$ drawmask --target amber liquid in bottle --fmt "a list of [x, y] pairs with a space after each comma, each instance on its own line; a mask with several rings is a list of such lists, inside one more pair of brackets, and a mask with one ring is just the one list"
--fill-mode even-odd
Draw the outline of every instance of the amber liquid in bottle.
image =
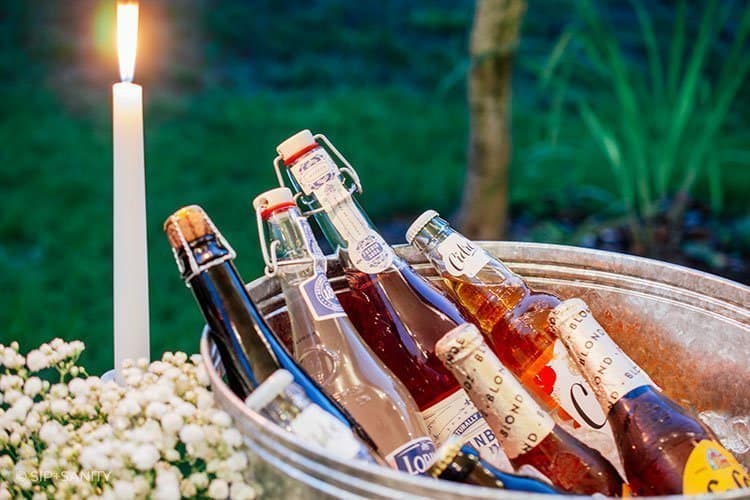
[[623, 484], [618, 472], [600, 453], [577, 440], [556, 424], [497, 358], [474, 325], [466, 324], [456, 328], [444, 336], [436, 346], [436, 354], [461, 382], [475, 404], [485, 416], [489, 424], [502, 443], [514, 467], [533, 466], [550, 479], [554, 485], [567, 492], [582, 494], [600, 493], [612, 496], [622, 494]]
[[712, 432], [657, 389], [652, 380], [617, 345], [595, 319], [585, 302], [579, 299], [571, 299], [563, 302], [550, 314], [550, 321], [592, 385], [602, 408], [606, 410], [623, 460], [624, 468], [632, 490], [637, 495], [697, 494], [725, 491], [750, 487], [750, 476], [731, 454], [722, 446]]
[[616, 468], [621, 466], [615, 443], [607, 420], [586, 380], [575, 367], [565, 347], [548, 324], [549, 314], [561, 301], [554, 295], [533, 290], [518, 276], [512, 272], [501, 262], [451, 228], [449, 224], [433, 211], [427, 211], [407, 230], [407, 239], [425, 255], [441, 276], [451, 296], [459, 305], [463, 315], [475, 324], [484, 335], [487, 343], [498, 358], [547, 409], [556, 421], [577, 438], [601, 452]]

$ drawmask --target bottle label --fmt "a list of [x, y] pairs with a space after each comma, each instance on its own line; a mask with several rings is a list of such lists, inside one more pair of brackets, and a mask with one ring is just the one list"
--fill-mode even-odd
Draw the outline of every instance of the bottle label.
[[435, 447], [432, 441], [426, 437], [422, 437], [408, 442], [395, 450], [386, 457], [386, 461], [391, 467], [413, 475], [421, 474], [429, 468], [433, 460], [435, 452]]
[[321, 207], [325, 211], [338, 232], [347, 243], [353, 265], [362, 272], [373, 274], [386, 270], [392, 263], [394, 256], [393, 251], [380, 235], [370, 228], [368, 223], [354, 203], [349, 192], [340, 180], [338, 169], [326, 151], [321, 148], [316, 148], [299, 159], [290, 169], [305, 195], [314, 195]]
[[576, 438], [600, 452], [624, 476], [617, 447], [611, 427], [594, 392], [578, 370], [563, 343], [558, 338], [553, 345], [551, 359], [535, 374], [533, 382], [551, 397], [564, 411], [565, 415], [558, 414], [558, 423]]
[[729, 452], [717, 442], [710, 440], [702, 440], [690, 453], [683, 472], [683, 494], [697, 494], [714, 493], [745, 488], [750, 488], [750, 476], [747, 472]]
[[305, 217], [301, 216], [297, 218], [297, 224], [303, 233], [305, 248], [314, 261], [316, 271], [325, 275], [327, 268], [327, 262], [322, 250], [321, 250], [309, 224]]
[[453, 435], [463, 438], [463, 442], [476, 448], [484, 459], [503, 470], [507, 470], [510, 464], [495, 435], [463, 389], [458, 390], [438, 403], [421, 412], [429, 433], [436, 445], [441, 446]]
[[550, 324], [558, 333], [559, 337], [568, 349], [572, 358], [581, 366], [581, 370], [593, 389], [601, 406], [607, 413], [616, 402], [632, 390], [645, 385], [656, 386], [647, 374], [623, 352], [621, 348], [612, 340], [593, 316], [586, 302], [579, 299], [570, 299], [559, 304], [550, 314]]
[[436, 246], [439, 254], [440, 254], [448, 272], [454, 276], [462, 276], [473, 277], [490, 261], [490, 257], [488, 253], [463, 236], [457, 233], [452, 233]]
[[347, 426], [315, 404], [310, 404], [304, 408], [290, 424], [290, 430], [304, 441], [315, 444], [343, 459], [351, 459], [361, 457], [364, 452], [363, 446], [354, 436], [351, 430]]
[[506, 369], [484, 341], [475, 327], [467, 324], [458, 327], [441, 339], [436, 346], [436, 353], [457, 378], [496, 434], [509, 458], [513, 459], [531, 450], [550, 434], [555, 425], [552, 419], [526, 391], [518, 380]]
[[308, 309], [312, 314], [313, 318], [317, 321], [347, 316], [338, 300], [328, 280], [324, 274], [316, 274], [315, 276], [304, 281], [299, 285], [299, 289]]

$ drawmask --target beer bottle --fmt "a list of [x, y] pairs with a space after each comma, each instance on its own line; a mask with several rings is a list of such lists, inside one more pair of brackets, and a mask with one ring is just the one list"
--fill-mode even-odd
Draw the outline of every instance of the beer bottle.
[[346, 459], [355, 458], [375, 463], [373, 458], [354, 436], [349, 428], [310, 400], [300, 386], [294, 383], [293, 375], [285, 369], [278, 369], [248, 395], [244, 402], [249, 408], [261, 414], [282, 428], [296, 435], [306, 442], [322, 448], [334, 455]]
[[515, 467], [531, 465], [548, 478], [557, 487], [568, 493], [587, 494], [600, 493], [611, 496], [623, 494], [623, 483], [617, 471], [600, 453], [577, 440], [556, 424], [534, 399], [502, 364], [486, 343], [477, 328], [472, 323], [465, 323], [445, 335], [436, 345], [436, 353], [462, 384], [476, 406], [483, 414]]
[[292, 373], [295, 381], [305, 392], [310, 400], [351, 428], [369, 445], [373, 444], [365, 431], [298, 366], [275, 337], [246, 291], [243, 281], [233, 263], [236, 254], [200, 206], [192, 205], [178, 210], [165, 221], [164, 230], [170, 243], [183, 280], [193, 293], [219, 350], [230, 387], [243, 400], [264, 380], [280, 367]]
[[456, 231], [433, 210], [428, 210], [415, 220], [406, 233], [407, 241], [418, 249], [438, 271], [451, 296], [460, 306], [465, 316], [477, 326], [484, 335], [488, 344], [501, 361], [548, 410], [556, 422], [578, 439], [598, 450], [622, 473], [616, 445], [608, 422], [588, 384], [572, 362], [566, 348], [547, 325], [547, 315], [560, 301], [555, 295], [532, 290], [522, 278], [512, 272], [500, 261]]
[[267, 260], [266, 274], [275, 276], [280, 282], [285, 299], [291, 325], [293, 357], [326, 391], [352, 415], [374, 441], [379, 452], [391, 466], [412, 474], [422, 473], [436, 451], [415, 402], [404, 386], [362, 341], [340, 304], [326, 276], [326, 260], [316, 241], [308, 222], [301, 215], [288, 188], [276, 188], [259, 195], [253, 203], [256, 213], [264, 256]]
[[[397, 255], [378, 233], [351, 194], [360, 186], [355, 171], [323, 136], [313, 136], [308, 129], [288, 139], [276, 148], [279, 154], [275, 162], [279, 182], [283, 184], [282, 166], [286, 170], [298, 195], [298, 203], [306, 210], [310, 210], [332, 247], [337, 249], [351, 293], [341, 296], [341, 302], [361, 337], [384, 363], [404, 384], [416, 401], [431, 437], [438, 446], [455, 433], [479, 449], [487, 459], [501, 467], [508, 465], [494, 435], [455, 379], [434, 354], [434, 345], [441, 336], [465, 320], [452, 302]], [[321, 140], [346, 165], [341, 171], [328, 152], [316, 140]], [[354, 180], [351, 188], [345, 185], [342, 171]]]
[[444, 480], [486, 487], [538, 493], [560, 494], [564, 492], [540, 480], [532, 477], [504, 472], [499, 470], [481, 458], [478, 451], [469, 445], [462, 445], [460, 438], [453, 436], [437, 450], [432, 466], [427, 471], [425, 475]]
[[612, 427], [623, 461], [626, 476], [634, 493], [640, 495], [703, 494], [750, 487], [750, 475], [721, 444], [711, 431], [660, 391], [646, 373], [623, 352], [595, 319], [586, 303], [579, 299], [570, 299], [559, 304], [550, 315], [549, 321], [590, 383]]

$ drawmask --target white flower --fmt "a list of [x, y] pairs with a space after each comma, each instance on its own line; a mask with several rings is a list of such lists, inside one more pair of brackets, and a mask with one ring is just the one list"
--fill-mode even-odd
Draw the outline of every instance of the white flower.
[[33, 405], [33, 401], [27, 395], [23, 395], [14, 402], [12, 407], [6, 412], [5, 417], [11, 420], [15, 420], [20, 422], [24, 421], [28, 412]]
[[73, 378], [68, 384], [68, 388], [69, 392], [75, 396], [81, 396], [85, 395], [88, 391], [88, 387], [87, 382], [80, 378]]
[[230, 497], [234, 500], [250, 500], [255, 498], [257, 494], [254, 488], [243, 482], [239, 481], [236, 481], [232, 483], [230, 490]]
[[231, 418], [226, 412], [219, 410], [216, 411], [211, 414], [211, 422], [215, 425], [221, 427], [229, 427], [231, 424]]
[[50, 404], [50, 409], [53, 415], [59, 416], [63, 416], [67, 415], [70, 411], [70, 404], [66, 400], [62, 399], [55, 399]]
[[219, 479], [214, 479], [211, 483], [208, 490], [208, 497], [215, 499], [223, 499], [228, 497], [229, 493], [229, 489], [228, 485], [225, 480]]
[[164, 414], [160, 419], [163, 430], [171, 434], [177, 433], [182, 425], [183, 420], [181, 416], [178, 414], [170, 411]]
[[8, 374], [0, 376], [0, 391], [4, 392], [14, 388], [19, 388], [23, 386], [23, 379], [17, 375], [11, 375]]
[[43, 386], [41, 378], [35, 376], [30, 378], [25, 382], [24, 387], [24, 393], [28, 396], [33, 398], [41, 391]]
[[188, 424], [181, 429], [179, 433], [180, 439], [186, 444], [196, 443], [204, 438], [204, 433], [202, 429], [199, 425], [193, 424]]
[[26, 364], [30, 371], [37, 372], [49, 367], [49, 361], [47, 356], [42, 351], [38, 350], [31, 350], [27, 355], [26, 360]]
[[236, 428], [230, 428], [226, 429], [222, 432], [222, 437], [224, 441], [228, 445], [232, 447], [238, 447], [242, 445], [242, 437], [240, 433]]
[[127, 417], [133, 416], [139, 413], [141, 409], [137, 401], [132, 396], [128, 396], [117, 405], [116, 414]]
[[135, 490], [133, 486], [130, 482], [122, 480], [118, 480], [114, 482], [113, 488], [115, 496], [119, 500], [131, 500], [135, 498]]
[[156, 490], [153, 497], [157, 500], [165, 500], [180, 499], [180, 490], [179, 479], [172, 469], [165, 470], [159, 470], [156, 477]]
[[131, 455], [131, 459], [136, 468], [142, 471], [152, 469], [158, 460], [159, 458], [159, 453], [155, 446], [151, 444], [140, 444]]
[[247, 456], [242, 452], [239, 451], [232, 454], [226, 461], [227, 468], [231, 471], [240, 471], [244, 470], [247, 466]]
[[197, 493], [197, 489], [191, 481], [187, 479], [183, 479], [180, 483], [180, 494], [184, 497], [194, 497]]
[[196, 472], [189, 476], [190, 481], [199, 489], [204, 489], [208, 487], [209, 481], [207, 474], [200, 472]]
[[49, 420], [43, 424], [39, 432], [40, 439], [50, 445], [56, 444], [59, 445], [65, 443], [68, 437], [67, 432], [60, 423], [55, 420]]

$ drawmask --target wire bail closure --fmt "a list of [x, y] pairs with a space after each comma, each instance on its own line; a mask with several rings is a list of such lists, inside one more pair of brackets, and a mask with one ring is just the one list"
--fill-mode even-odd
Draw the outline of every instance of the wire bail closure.
[[192, 251], [182, 231], [175, 215], [173, 213], [169, 218], [173, 225], [178, 236], [183, 250], [187, 258], [190, 268], [190, 273], [185, 276], [187, 270], [182, 259], [179, 257], [179, 253], [177, 249], [172, 247], [173, 256], [183, 277], [186, 287], [191, 288], [190, 281], [196, 276], [205, 270], [232, 259], [236, 258], [236, 252], [228, 242], [210, 219], [206, 218], [206, 222], [219, 242], [228, 252], [226, 255], [203, 264], [198, 264]]
[[[355, 169], [329, 140], [324, 134], [314, 134], [314, 140], [322, 142], [344, 166], [343, 167], [334, 162], [340, 174], [345, 175], [352, 183], [348, 190], [351, 197], [356, 193], [362, 194], [363, 190], [359, 176]], [[274, 167], [278, 182], [281, 187], [286, 187], [283, 177], [282, 170], [283, 164], [281, 155], [277, 155], [273, 162]], [[294, 200], [299, 206], [299, 199], [306, 206], [311, 206], [315, 201], [302, 193], [303, 192], [299, 192], [294, 195]], [[322, 207], [310, 210], [302, 211], [302, 215], [306, 217], [325, 211]]]
[[277, 253], [278, 246], [282, 243], [275, 239], [270, 241], [268, 248], [266, 246], [266, 238], [263, 218], [261, 214], [263, 207], [259, 206], [254, 209], [256, 216], [256, 221], [260, 246], [263, 259], [265, 263], [264, 271], [264, 275], [268, 277], [272, 277], [276, 276], [281, 265], [294, 265], [311, 263], [315, 264], [316, 260], [312, 254], [313, 252], [309, 248], [310, 257], [301, 259], [295, 259], [283, 260], [280, 264], [278, 260]]

